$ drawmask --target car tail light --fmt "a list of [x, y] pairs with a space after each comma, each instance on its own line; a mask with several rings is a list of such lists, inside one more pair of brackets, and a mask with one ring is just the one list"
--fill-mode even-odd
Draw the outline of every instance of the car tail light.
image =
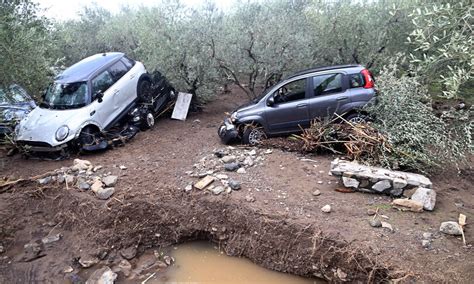
[[365, 84], [363, 87], [367, 89], [375, 87], [374, 86], [374, 81], [371, 74], [369, 70], [365, 69], [361, 71], [361, 75], [362, 74], [364, 78]]

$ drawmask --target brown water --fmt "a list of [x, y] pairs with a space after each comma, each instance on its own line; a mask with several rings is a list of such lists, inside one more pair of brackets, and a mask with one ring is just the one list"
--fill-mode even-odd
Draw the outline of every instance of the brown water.
[[172, 251], [171, 255], [175, 258], [176, 264], [167, 271], [164, 280], [155, 279], [151, 279], [146, 283], [155, 284], [171, 283], [192, 284], [216, 283], [235, 284], [319, 284], [324, 283], [323, 281], [304, 278], [283, 273], [272, 271], [261, 267], [244, 258], [230, 257], [221, 252], [211, 244], [206, 242], [195, 242], [181, 245]]

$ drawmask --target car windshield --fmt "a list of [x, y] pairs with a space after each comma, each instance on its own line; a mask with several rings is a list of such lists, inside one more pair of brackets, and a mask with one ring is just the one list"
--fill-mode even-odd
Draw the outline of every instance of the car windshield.
[[21, 88], [16, 85], [12, 85], [8, 88], [0, 88], [0, 104], [10, 104], [23, 103], [28, 102], [28, 98], [27, 97], [23, 92], [24, 92]]
[[49, 86], [44, 96], [43, 101], [40, 106], [44, 108], [61, 109], [70, 109], [79, 108], [87, 105], [88, 101], [88, 87], [86, 82], [76, 82], [72, 83], [63, 84], [59, 83], [54, 83]]

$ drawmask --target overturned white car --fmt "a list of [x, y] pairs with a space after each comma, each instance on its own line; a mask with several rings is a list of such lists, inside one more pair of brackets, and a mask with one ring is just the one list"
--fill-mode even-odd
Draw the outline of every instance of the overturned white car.
[[174, 93], [174, 89], [163, 79], [161, 83], [159, 98], [150, 96], [152, 80], [142, 63], [132, 60], [122, 53], [103, 53], [86, 58], [70, 67], [60, 74], [44, 93], [42, 102], [22, 120], [15, 130], [15, 138], [17, 145], [33, 152], [48, 152], [61, 151], [68, 147], [84, 150], [106, 149], [107, 145], [103, 135], [125, 117], [130, 116], [129, 121], [134, 123], [128, 127], [151, 128], [154, 124], [154, 114]]

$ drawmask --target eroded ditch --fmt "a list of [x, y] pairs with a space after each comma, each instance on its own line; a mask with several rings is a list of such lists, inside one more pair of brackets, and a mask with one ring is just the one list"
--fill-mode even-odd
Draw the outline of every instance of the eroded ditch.
[[[84, 193], [57, 187], [38, 189], [35, 185], [27, 184], [1, 195], [2, 211], [2, 241], [7, 251], [2, 261], [1, 272], [4, 283], [10, 283], [20, 275], [32, 281], [69, 279], [62, 269], [68, 264], [76, 271], [83, 270], [76, 260], [86, 253], [99, 258], [101, 262], [88, 270], [105, 265], [111, 266], [119, 262], [118, 250], [134, 246], [138, 248], [138, 255], [149, 249], [161, 248], [196, 240], [204, 240], [216, 243], [227, 255], [244, 257], [265, 268], [309, 278], [317, 277], [333, 282], [351, 281], [378, 282], [392, 278], [391, 269], [377, 259], [370, 249], [346, 242], [337, 234], [326, 234], [314, 224], [251, 208], [246, 204], [236, 203], [227, 197], [215, 198], [202, 192], [187, 194], [171, 189], [156, 190], [154, 194], [150, 192], [131, 195], [123, 200], [115, 198], [107, 202], [98, 201]], [[33, 239], [49, 234], [54, 230], [63, 234], [63, 239], [57, 243], [44, 249], [45, 256], [27, 263], [19, 261], [14, 252]], [[123, 280], [124, 276], [119, 274], [118, 280]]]

